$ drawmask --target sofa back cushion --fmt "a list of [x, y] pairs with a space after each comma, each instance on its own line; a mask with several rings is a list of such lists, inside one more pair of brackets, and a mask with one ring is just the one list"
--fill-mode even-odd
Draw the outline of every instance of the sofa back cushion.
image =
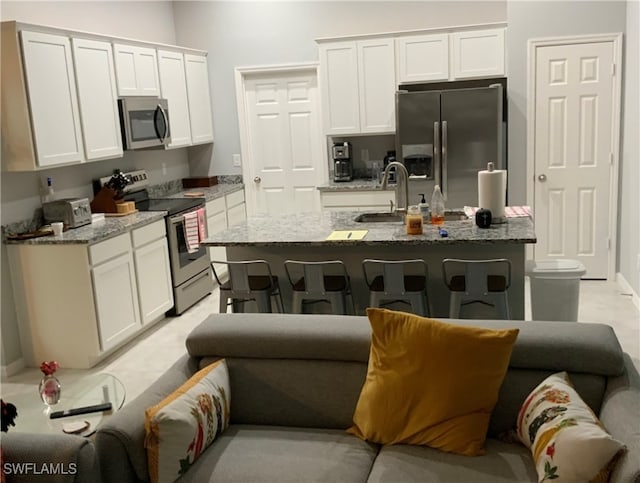
[[[203, 367], [218, 358], [225, 358], [228, 364], [232, 391], [231, 422], [235, 424], [263, 424], [346, 429], [350, 426], [358, 398], [366, 377], [371, 335], [369, 321], [363, 316], [272, 314], [214, 314], [193, 330], [186, 340], [187, 350]], [[518, 328], [520, 332], [513, 348], [509, 369], [500, 390], [499, 399], [492, 414], [488, 435], [492, 436], [515, 427], [518, 411], [524, 399], [541, 381], [554, 372], [567, 371], [581, 397], [598, 414], [602, 401], [607, 377], [622, 374], [624, 366], [621, 348], [611, 328], [605, 325], [558, 322], [488, 321], [478, 320], [450, 320], [446, 322], [497, 329]]]

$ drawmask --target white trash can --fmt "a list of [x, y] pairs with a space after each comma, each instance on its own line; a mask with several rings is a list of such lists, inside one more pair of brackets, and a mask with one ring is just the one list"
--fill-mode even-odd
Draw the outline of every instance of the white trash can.
[[564, 259], [533, 261], [527, 261], [526, 268], [526, 273], [530, 278], [530, 287], [532, 316], [532, 320], [549, 321], [577, 321], [579, 300], [579, 285], [581, 276], [587, 272], [584, 266], [580, 261]]

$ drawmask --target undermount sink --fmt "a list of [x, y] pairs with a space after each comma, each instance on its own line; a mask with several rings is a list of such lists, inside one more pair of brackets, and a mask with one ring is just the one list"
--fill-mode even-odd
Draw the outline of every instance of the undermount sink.
[[[363, 213], [357, 216], [354, 220], [355, 222], [368, 223], [387, 222], [385, 223], [403, 222], [404, 218], [404, 215], [390, 212], [373, 212], [369, 213]], [[445, 213], [445, 221], [461, 221], [468, 220], [467, 215], [462, 211], [453, 211]]]
[[376, 222], [404, 222], [404, 215], [387, 212], [378, 212], [376, 213], [363, 213], [357, 216], [354, 220], [356, 222], [363, 222], [367, 223]]

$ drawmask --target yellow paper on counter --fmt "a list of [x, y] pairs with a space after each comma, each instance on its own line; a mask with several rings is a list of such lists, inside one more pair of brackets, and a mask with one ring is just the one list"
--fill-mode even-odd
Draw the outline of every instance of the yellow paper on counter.
[[360, 240], [364, 238], [368, 232], [368, 230], [336, 230], [331, 233], [325, 240]]

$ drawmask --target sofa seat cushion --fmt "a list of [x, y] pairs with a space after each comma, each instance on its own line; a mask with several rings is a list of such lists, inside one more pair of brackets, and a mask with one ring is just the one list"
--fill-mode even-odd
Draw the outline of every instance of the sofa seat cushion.
[[231, 425], [202, 455], [191, 467], [180, 481], [207, 482], [306, 482], [366, 482], [379, 446], [365, 442], [340, 430], [299, 428], [272, 426]]
[[488, 438], [485, 442], [486, 455], [472, 457], [442, 452], [425, 446], [395, 445], [383, 447], [375, 461], [369, 478], [368, 483], [386, 483], [392, 481], [407, 483], [449, 483], [458, 482], [489, 483], [538, 482], [535, 466], [529, 450], [522, 445], [514, 443], [510, 444], [501, 442], [495, 439]]

